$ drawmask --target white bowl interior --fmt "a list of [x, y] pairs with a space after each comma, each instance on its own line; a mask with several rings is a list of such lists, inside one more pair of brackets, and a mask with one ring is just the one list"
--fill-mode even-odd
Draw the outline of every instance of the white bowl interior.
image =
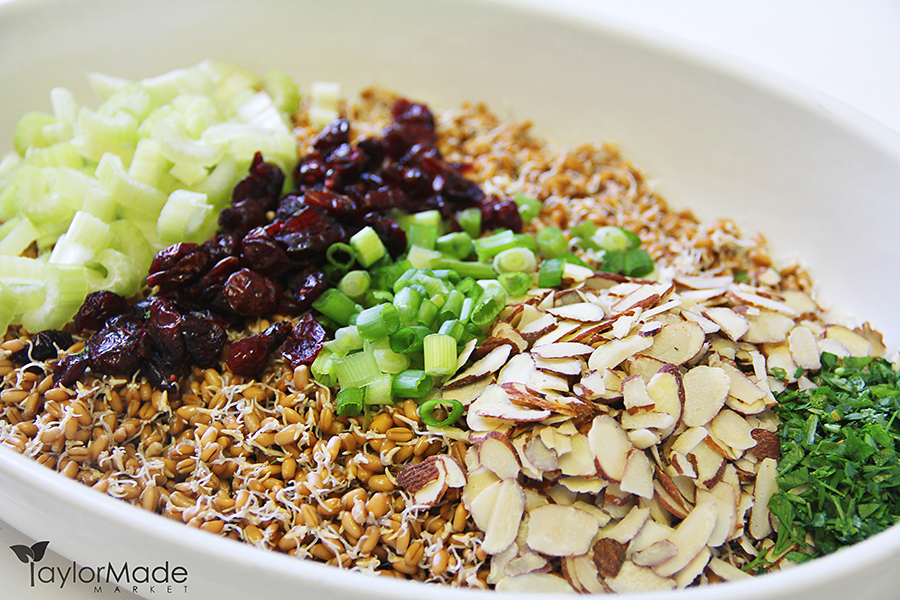
[[[897, 137], [815, 96], [685, 49], [659, 44], [638, 33], [515, 2], [462, 0], [288, 1], [185, 0], [158, 2], [10, 0], [0, 5], [0, 151], [8, 151], [15, 122], [27, 110], [49, 110], [49, 90], [57, 85], [70, 88], [82, 103], [92, 99], [85, 75], [92, 70], [136, 79], [212, 58], [232, 61], [260, 73], [278, 67], [295, 76], [305, 90], [315, 80], [339, 80], [349, 95], [368, 85], [382, 85], [437, 107], [452, 107], [465, 100], [485, 102], [502, 116], [533, 119], [537, 132], [559, 142], [617, 141], [625, 154], [650, 177], [661, 180], [660, 192], [676, 207], [692, 207], [701, 218], [731, 217], [747, 229], [764, 231], [777, 253], [799, 255], [818, 280], [821, 299], [879, 327], [893, 349], [900, 338], [900, 317], [894, 308], [892, 266], [900, 263], [900, 246], [892, 242], [900, 218], [893, 205], [900, 186], [900, 142]], [[114, 556], [148, 564], [167, 560], [188, 565], [194, 597], [236, 598], [261, 591], [329, 597], [415, 598], [424, 592], [420, 586], [360, 576], [259, 551], [182, 527], [83, 488], [0, 448], [0, 516], [35, 539], [54, 539], [54, 549], [84, 564], [104, 563]], [[857, 547], [787, 572], [728, 586], [731, 598], [795, 598], [886, 597], [900, 581], [888, 566], [900, 551], [900, 530], [895, 528]], [[683, 599], [722, 597], [723, 587], [677, 593]], [[460, 598], [474, 592], [428, 587], [433, 597]]]

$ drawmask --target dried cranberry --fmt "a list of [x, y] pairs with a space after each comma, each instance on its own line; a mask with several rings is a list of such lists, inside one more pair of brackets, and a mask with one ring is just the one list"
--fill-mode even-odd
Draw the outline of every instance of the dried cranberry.
[[284, 342], [282, 348], [282, 354], [291, 364], [295, 368], [302, 364], [311, 365], [323, 346], [326, 334], [324, 329], [311, 314], [307, 313], [304, 317], [299, 320], [293, 328], [290, 334]]
[[314, 141], [313, 148], [318, 151], [324, 156], [329, 155], [342, 145], [349, 143], [350, 123], [345, 119], [339, 118], [326, 125]]
[[274, 324], [262, 333], [252, 335], [238, 340], [232, 344], [226, 362], [227, 366], [233, 373], [249, 378], [257, 377], [262, 374], [268, 362], [271, 353], [281, 345], [290, 333], [291, 329], [291, 324], [285, 320]]
[[226, 232], [233, 232], [242, 237], [247, 232], [253, 228], [265, 225], [267, 221], [266, 214], [266, 210], [259, 203], [254, 200], [242, 200], [220, 211], [218, 222], [220, 229]]
[[68, 333], [56, 330], [45, 330], [33, 335], [31, 340], [25, 344], [25, 347], [9, 356], [9, 359], [20, 364], [26, 364], [33, 361], [44, 361], [57, 358], [59, 351], [64, 350], [72, 346], [73, 342], [72, 336]]
[[475, 206], [483, 202], [485, 198], [485, 194], [477, 183], [467, 179], [455, 172], [449, 172], [440, 176], [440, 185], [436, 177], [434, 186], [436, 191], [447, 201], [455, 204], [459, 209]]
[[227, 257], [236, 256], [239, 252], [239, 247], [240, 237], [232, 232], [226, 232], [217, 235], [205, 242], [204, 246], [207, 250], [210, 256], [210, 264], [215, 264]]
[[95, 331], [100, 330], [108, 319], [126, 312], [128, 305], [126, 299], [110, 291], [97, 291], [89, 294], [74, 317], [74, 327], [79, 334], [88, 330]]
[[240, 254], [243, 264], [249, 268], [267, 277], [276, 277], [291, 269], [291, 262], [287, 254], [270, 234], [267, 227], [257, 227], [244, 236], [240, 243]]
[[326, 190], [307, 190], [304, 196], [304, 200], [307, 205], [319, 207], [323, 209], [330, 214], [339, 217], [356, 214], [357, 207], [354, 201], [349, 197], [345, 195]]
[[521, 232], [522, 228], [522, 221], [516, 203], [511, 200], [491, 200], [483, 203], [480, 207], [482, 218], [482, 229], [486, 231], [499, 228], [509, 229], [517, 233]]
[[141, 373], [146, 378], [153, 388], [161, 390], [173, 394], [178, 393], [178, 386], [177, 384], [182, 365], [172, 365], [159, 362], [156, 357], [152, 357], [148, 360], [143, 362], [140, 367]]
[[325, 275], [323, 271], [315, 267], [309, 267], [294, 278], [289, 287], [290, 293], [296, 303], [297, 312], [302, 312], [309, 309], [313, 301], [328, 287]]
[[243, 316], [260, 316], [272, 311], [276, 307], [281, 291], [280, 285], [276, 282], [247, 268], [243, 268], [228, 277], [222, 288], [222, 293], [229, 307], [236, 313]]
[[104, 374], [123, 376], [129, 376], [137, 370], [142, 360], [149, 355], [149, 336], [140, 323], [130, 318], [118, 317], [110, 320], [105, 328], [93, 335], [86, 344], [86, 351], [90, 361], [90, 366], [93, 371]]
[[320, 258], [330, 246], [345, 239], [345, 231], [341, 224], [323, 210], [317, 207], [307, 206], [286, 221], [282, 230], [275, 238], [285, 246], [289, 255], [293, 260], [300, 262]]
[[56, 366], [54, 372], [54, 384], [64, 387], [68, 387], [72, 385], [82, 377], [89, 365], [89, 357], [87, 352], [83, 351], [75, 354], [67, 354]]
[[210, 263], [209, 251], [204, 247], [191, 243], [178, 243], [161, 250], [154, 258], [150, 267], [147, 282], [150, 287], [158, 286], [163, 293], [174, 291], [203, 274]]
[[174, 369], [183, 363], [185, 356], [185, 350], [181, 327], [183, 320], [181, 312], [173, 301], [160, 297], [156, 297], [151, 300], [145, 327], [152, 343], [152, 355], [156, 363], [163, 367]]
[[377, 189], [366, 192], [362, 197], [361, 206], [361, 211], [365, 213], [376, 211], [382, 212], [396, 208], [404, 210], [408, 207], [409, 202], [405, 193], [400, 188], [386, 186], [382, 186]]
[[293, 175], [295, 184], [299, 187], [310, 187], [323, 184], [328, 170], [327, 165], [325, 160], [318, 151], [314, 151], [298, 162]]
[[327, 170], [325, 182], [326, 188], [337, 190], [341, 190], [347, 185], [358, 179], [359, 175], [364, 171], [368, 163], [368, 157], [358, 147], [347, 144], [343, 144], [327, 157]]
[[227, 339], [226, 324], [224, 320], [208, 312], [192, 312], [185, 315], [181, 327], [186, 352], [189, 359], [196, 365], [203, 368], [209, 368], [217, 363]]
[[252, 200], [259, 204], [264, 212], [273, 208], [280, 197], [284, 185], [285, 177], [280, 168], [273, 164], [264, 162], [261, 153], [257, 151], [250, 166], [249, 175], [238, 182], [233, 191], [232, 204], [236, 204], [241, 201]]

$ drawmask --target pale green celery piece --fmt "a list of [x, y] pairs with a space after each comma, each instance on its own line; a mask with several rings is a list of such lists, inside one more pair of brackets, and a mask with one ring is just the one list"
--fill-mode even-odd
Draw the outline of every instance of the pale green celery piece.
[[56, 121], [60, 124], [66, 125], [71, 129], [77, 119], [78, 105], [72, 92], [66, 88], [62, 87], [57, 87], [50, 90], [50, 99]]
[[208, 144], [187, 136], [171, 119], [160, 119], [153, 125], [152, 136], [160, 145], [160, 149], [163, 155], [175, 164], [183, 163], [200, 166], [209, 167], [215, 164], [222, 156], [226, 150], [225, 146]]
[[174, 99], [172, 105], [181, 117], [176, 120], [188, 137], [198, 139], [207, 128], [224, 120], [220, 105], [211, 97], [199, 95], [190, 95], [188, 96], [180, 96]]
[[160, 212], [166, 201], [166, 195], [156, 188], [139, 182], [130, 177], [124, 168], [121, 160], [115, 154], [103, 154], [95, 172], [96, 177], [110, 194], [120, 204], [123, 216], [128, 212], [128, 218], [134, 218], [147, 220], [158, 218]]
[[21, 213], [29, 219], [39, 232], [39, 247], [43, 242], [52, 237], [50, 244], [67, 229], [68, 225], [76, 211], [56, 192], [52, 192], [32, 197], [28, 203], [21, 207]]
[[21, 163], [22, 158], [15, 151], [11, 151], [4, 156], [0, 161], [0, 176], [10, 175]]
[[51, 125], [56, 122], [54, 116], [43, 112], [28, 112], [19, 119], [14, 131], [13, 142], [13, 146], [15, 150], [20, 156], [24, 156], [28, 148], [37, 147], [45, 147], [52, 142], [44, 137], [43, 126]]
[[[124, 254], [133, 260], [137, 268], [146, 273], [155, 255], [155, 250], [151, 246], [142, 230], [134, 222], [123, 220], [116, 220], [109, 225], [114, 237], [112, 248]], [[155, 223], [149, 223], [147, 227], [155, 227]]]
[[47, 263], [58, 265], [84, 265], [94, 260], [97, 253], [96, 249], [78, 242], [66, 240], [64, 237], [60, 237], [53, 246]]
[[237, 108], [238, 117], [244, 122], [248, 124], [274, 130], [281, 130], [289, 132], [287, 123], [267, 92], [261, 91], [252, 96]]
[[270, 70], [264, 77], [264, 88], [268, 93], [277, 109], [282, 113], [288, 123], [290, 122], [290, 117], [298, 111], [300, 100], [300, 95], [298, 87], [291, 77], [284, 72], [279, 70]]
[[235, 95], [244, 93], [248, 90], [259, 89], [263, 83], [257, 75], [234, 64], [221, 61], [206, 60], [198, 64], [198, 68], [205, 73], [214, 86], [214, 97], [221, 102], [230, 102]]
[[130, 80], [101, 73], [93, 72], [88, 75], [88, 79], [92, 89], [97, 97], [103, 102], [116, 91], [131, 83]]
[[144, 79], [139, 81], [149, 93], [155, 105], [161, 105], [169, 103], [179, 95], [189, 93], [208, 94], [213, 91], [213, 85], [206, 73], [198, 65], [186, 68], [176, 69], [160, 75]]
[[169, 168], [171, 164], [162, 154], [159, 143], [151, 138], [144, 138], [139, 140], [136, 146], [132, 160], [127, 173], [137, 181], [154, 187], [158, 186], [160, 174]]
[[135, 145], [138, 140], [137, 129], [140, 122], [134, 115], [126, 112], [120, 112], [110, 115], [102, 115], [83, 107], [79, 109], [76, 125], [76, 130], [79, 135], [86, 137], [99, 146]]
[[97, 109], [97, 114], [103, 116], [113, 116], [121, 112], [126, 112], [133, 116], [137, 121], [142, 121], [155, 106], [151, 97], [144, 86], [137, 82], [133, 82], [126, 85], [112, 93]]
[[291, 173], [297, 160], [296, 151], [296, 141], [289, 132], [281, 131], [275, 131], [257, 128], [259, 134], [255, 137], [243, 136], [232, 139], [230, 143], [231, 153], [237, 162], [245, 161], [248, 165], [257, 151], [261, 152], [266, 161], [275, 163], [287, 173]]
[[0, 255], [13, 256], [20, 256], [31, 244], [37, 240], [39, 233], [32, 223], [26, 217], [17, 217], [9, 223], [16, 223], [9, 231], [5, 232], [0, 242]]
[[112, 246], [115, 236], [109, 224], [98, 218], [84, 211], [77, 211], [73, 217], [64, 236], [66, 240], [82, 244], [89, 247], [101, 250]]
[[45, 262], [37, 259], [17, 256], [4, 256], [0, 255], [0, 282], [11, 286], [22, 285], [39, 284], [44, 281]]
[[153, 128], [157, 121], [164, 119], [178, 119], [181, 117], [174, 108], [170, 104], [166, 104], [151, 111], [149, 115], [142, 121], [138, 128], [137, 132], [139, 139], [148, 139], [152, 134]]
[[80, 169], [64, 168], [56, 168], [54, 172], [54, 176], [51, 188], [70, 209], [77, 210], [82, 209], [89, 194], [106, 194], [105, 190], [96, 178]]
[[83, 303], [88, 291], [88, 276], [86, 267], [78, 265], [58, 265], [46, 264], [45, 269], [45, 294], [43, 302], [38, 307], [22, 312], [22, 324], [30, 332], [36, 332], [48, 329], [59, 329], [69, 322]]
[[242, 171], [238, 169], [238, 165], [232, 156], [226, 155], [217, 164], [203, 181], [191, 187], [191, 191], [206, 194], [208, 201], [217, 212], [230, 204], [234, 187], [247, 171], [248, 164]]
[[183, 190], [177, 190], [170, 194], [160, 213], [157, 226], [157, 233], [160, 239], [166, 242], [188, 241], [201, 242], [209, 237], [206, 226], [214, 212], [212, 206], [207, 202], [207, 198], [204, 194]]
[[174, 165], [167, 171], [182, 184], [186, 186], [193, 186], [198, 184], [207, 178], [209, 173], [206, 167], [182, 163]]
[[105, 222], [110, 223], [115, 219], [118, 211], [118, 205], [113, 199], [111, 195], [102, 186], [98, 186], [89, 189], [84, 198], [82, 210], [96, 217]]
[[88, 271], [90, 279], [89, 284], [90, 291], [107, 290], [125, 297], [130, 297], [138, 292], [146, 275], [147, 269], [138, 267], [135, 261], [131, 257], [111, 248], [108, 248], [96, 254], [94, 261], [96, 265]]
[[26, 152], [23, 163], [35, 167], [65, 167], [75, 169], [81, 169], [85, 164], [84, 160], [71, 140], [65, 140], [51, 145], [44, 148], [31, 148]]

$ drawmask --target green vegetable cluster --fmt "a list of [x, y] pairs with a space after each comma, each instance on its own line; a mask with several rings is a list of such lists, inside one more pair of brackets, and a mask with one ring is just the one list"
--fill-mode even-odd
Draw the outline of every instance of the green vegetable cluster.
[[773, 552], [776, 556], [797, 545], [786, 557], [795, 561], [803, 561], [827, 554], [865, 539], [900, 521], [900, 463], [898, 459], [900, 396], [900, 376], [885, 359], [871, 357], [838, 359], [835, 355], [823, 353], [821, 370], [812, 379], [819, 387], [802, 391], [785, 391], [778, 395], [775, 411], [783, 423], [780, 432], [782, 457], [778, 466], [780, 492], [773, 496], [769, 507], [779, 521], [778, 536]]

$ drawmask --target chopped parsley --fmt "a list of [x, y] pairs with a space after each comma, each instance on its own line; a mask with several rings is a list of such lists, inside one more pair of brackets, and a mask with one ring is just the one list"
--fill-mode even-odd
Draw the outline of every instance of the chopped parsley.
[[821, 370], [811, 378], [818, 387], [802, 391], [787, 390], [777, 395], [778, 403], [774, 410], [782, 421], [780, 436], [782, 457], [778, 465], [779, 492], [774, 495], [769, 506], [779, 521], [778, 535], [773, 554], [777, 556], [790, 549], [789, 560], [803, 561], [834, 552], [840, 548], [864, 540], [900, 521], [900, 417], [900, 376], [885, 359], [871, 357], [838, 359], [834, 354], [823, 353]]

